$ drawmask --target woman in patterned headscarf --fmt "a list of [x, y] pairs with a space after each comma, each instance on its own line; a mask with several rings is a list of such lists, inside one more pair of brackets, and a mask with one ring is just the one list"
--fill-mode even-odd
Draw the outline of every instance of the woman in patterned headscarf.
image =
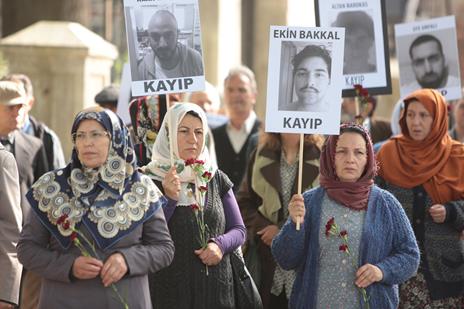
[[[123, 308], [124, 301], [130, 308], [151, 308], [147, 277], [148, 272], [155, 272], [168, 265], [172, 260], [174, 249], [167, 227], [161, 206], [161, 193], [148, 177], [136, 171], [134, 155], [126, 127], [114, 112], [98, 108], [81, 111], [75, 118], [72, 128], [73, 148], [71, 161], [65, 168], [47, 173], [37, 181], [27, 195], [33, 211], [25, 224], [18, 246], [18, 256], [25, 268], [43, 277], [39, 308]], [[119, 291], [114, 293], [114, 286]]]
[[[376, 173], [376, 166], [372, 143], [369, 134], [361, 125], [345, 124], [340, 127], [340, 135], [328, 137], [322, 149], [320, 160], [320, 187], [310, 190], [301, 195], [294, 195], [289, 204], [289, 218], [273, 241], [271, 250], [276, 260], [283, 269], [295, 269], [297, 274], [290, 299], [290, 308], [376, 308], [395, 309], [398, 304], [398, 285], [413, 275], [419, 263], [419, 251], [409, 221], [397, 200], [389, 193], [376, 187], [373, 180]], [[303, 218], [300, 232], [295, 230], [295, 222]]]
[[[197, 105], [190, 103], [179, 103], [169, 109], [164, 119], [153, 149], [152, 161], [145, 169], [145, 173], [150, 173], [156, 184], [162, 187], [169, 202], [163, 206], [172, 237], [176, 248], [173, 263], [167, 268], [153, 275], [149, 280], [154, 308], [174, 308], [178, 309], [201, 308], [207, 309], [236, 308], [230, 260], [230, 255], [244, 242], [246, 231], [232, 189], [232, 184], [228, 177], [211, 162], [205, 140], [205, 135], [208, 129], [205, 112]], [[171, 167], [172, 159], [176, 167]]]
[[378, 184], [393, 194], [401, 203], [409, 218], [421, 250], [421, 263], [417, 274], [400, 287], [400, 308], [464, 308], [464, 242], [460, 237], [464, 229], [464, 146], [460, 143], [452, 140], [448, 133], [448, 117], [446, 100], [438, 91], [431, 89], [422, 89], [413, 92], [404, 99], [404, 112], [399, 121], [402, 134], [392, 138], [383, 145], [378, 154], [379, 172]]

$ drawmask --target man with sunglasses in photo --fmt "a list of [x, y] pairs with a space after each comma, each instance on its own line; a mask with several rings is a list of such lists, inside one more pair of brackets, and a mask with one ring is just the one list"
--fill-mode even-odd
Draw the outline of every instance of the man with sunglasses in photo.
[[166, 10], [158, 10], [151, 18], [148, 25], [148, 40], [151, 50], [146, 53], [139, 65], [139, 80], [149, 80], [196, 76], [203, 75], [202, 55], [197, 51], [179, 42], [179, 31], [176, 17], [170, 12]]

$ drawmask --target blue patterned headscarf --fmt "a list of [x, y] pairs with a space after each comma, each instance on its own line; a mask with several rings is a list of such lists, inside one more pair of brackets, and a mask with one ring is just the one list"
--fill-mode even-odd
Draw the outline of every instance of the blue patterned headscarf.
[[[27, 196], [33, 210], [42, 222], [64, 248], [68, 248], [71, 243], [70, 235], [73, 229], [78, 229], [83, 223], [91, 234], [99, 248], [106, 249], [110, 247], [152, 216], [161, 204], [161, 192], [148, 177], [137, 172], [134, 153], [127, 128], [119, 117], [111, 111], [98, 108], [93, 108], [82, 111], [76, 116], [72, 128], [72, 133], [76, 132], [83, 120], [94, 120], [101, 124], [110, 135], [111, 141], [107, 160], [102, 166], [93, 169], [83, 166], [79, 160], [75, 146], [72, 151], [71, 162], [63, 169], [56, 170], [45, 174], [33, 185]], [[62, 215], [67, 215], [70, 225], [70, 229], [64, 229], [57, 221]]]

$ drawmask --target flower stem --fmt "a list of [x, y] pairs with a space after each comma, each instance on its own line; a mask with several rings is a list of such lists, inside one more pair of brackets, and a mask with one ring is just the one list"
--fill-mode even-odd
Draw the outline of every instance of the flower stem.
[[114, 292], [117, 296], [120, 302], [123, 304], [124, 308], [125, 309], [129, 309], [129, 307], [125, 300], [124, 299], [120, 294], [116, 285], [114, 283], [112, 284], [111, 285], [111, 286]]

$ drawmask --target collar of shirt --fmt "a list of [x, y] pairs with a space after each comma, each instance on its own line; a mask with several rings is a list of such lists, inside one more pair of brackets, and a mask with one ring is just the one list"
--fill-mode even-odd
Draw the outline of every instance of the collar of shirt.
[[5, 147], [5, 144], [11, 144], [11, 146], [14, 142], [14, 132], [9, 133], [8, 135], [4, 136], [0, 136], [0, 140]]
[[12, 153], [14, 152], [13, 149], [14, 140], [14, 136], [13, 132], [5, 136], [0, 136], [0, 142], [5, 148], [7, 150]]
[[23, 126], [21, 130], [23, 132], [27, 134], [34, 135], [34, 130], [32, 126], [32, 124], [29, 117], [25, 117], [25, 121]]
[[253, 128], [255, 121], [257, 118], [256, 113], [253, 111], [251, 111], [249, 116], [245, 121], [243, 126], [239, 129], [234, 128], [231, 123], [230, 120], [227, 125], [227, 130], [230, 131], [240, 132], [240, 131], [247, 134], [248, 135], [251, 131]]
[[251, 111], [250, 115], [240, 129], [237, 129], [231, 125], [230, 120], [226, 128], [231, 143], [236, 153], [239, 153], [245, 142], [248, 136], [252, 130], [257, 117], [255, 112]]

